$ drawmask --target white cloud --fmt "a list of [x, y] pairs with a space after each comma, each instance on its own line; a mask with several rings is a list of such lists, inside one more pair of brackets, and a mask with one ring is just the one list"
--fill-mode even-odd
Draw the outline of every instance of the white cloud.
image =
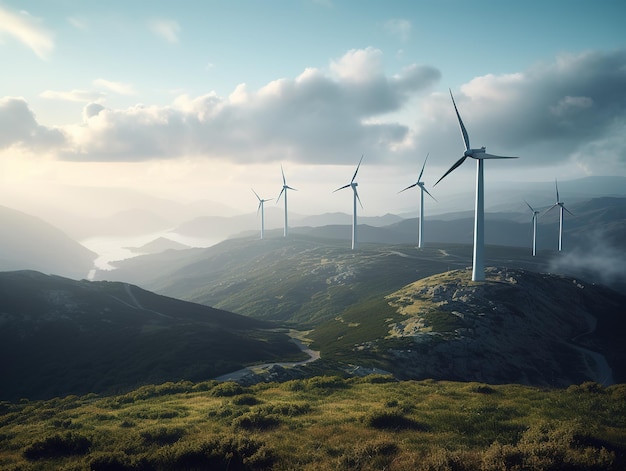
[[65, 144], [65, 138], [62, 132], [56, 129], [43, 126], [37, 123], [33, 112], [29, 109], [28, 105], [24, 99], [19, 97], [5, 97], [0, 99], [0, 149], [5, 149], [15, 147], [28, 149], [34, 152], [55, 150], [59, 150]]
[[[309, 67], [296, 77], [275, 80], [256, 90], [241, 83], [225, 98], [213, 92], [198, 96], [179, 95], [170, 106], [135, 106], [124, 109], [107, 109], [93, 102], [86, 107], [79, 123], [61, 128], [69, 141], [59, 158], [69, 160], [102, 161], [137, 161], [194, 157], [244, 164], [285, 160], [318, 164], [352, 164], [356, 155], [367, 152], [369, 164], [411, 162], [429, 152], [431, 171], [444, 171], [461, 155], [463, 146], [449, 93], [427, 93], [440, 78], [440, 72], [432, 67], [413, 65], [390, 77], [383, 72], [381, 51], [370, 48], [350, 51], [330, 63], [329, 70]], [[609, 53], [592, 53], [556, 58], [554, 62], [512, 74], [476, 77], [453, 93], [474, 147], [485, 145], [494, 154], [521, 156], [510, 165], [517, 171], [526, 168], [551, 168], [563, 164], [594, 174], [626, 174], [626, 144], [623, 138], [626, 127], [626, 50]], [[11, 108], [18, 116], [6, 124], [22, 123], [13, 133], [0, 130], [3, 147], [19, 141], [25, 146], [39, 144], [55, 130], [39, 125], [23, 100]], [[5, 108], [5, 118], [11, 109]]]
[[122, 95], [134, 95], [135, 93], [132, 85], [130, 84], [102, 79], [97, 79], [93, 81], [93, 85], [97, 87], [106, 89]]
[[180, 27], [177, 21], [173, 20], [163, 19], [154, 19], [149, 22], [149, 27], [152, 32], [163, 39], [173, 44], [179, 43], [179, 37]]
[[103, 100], [105, 98], [105, 94], [101, 92], [75, 89], [70, 91], [59, 91], [47, 90], [41, 93], [40, 96], [48, 99], [69, 101], [76, 102], [94, 102]]
[[0, 5], [0, 35], [5, 34], [10, 36], [24, 44], [29, 48], [38, 56], [43, 59], [48, 59], [54, 48], [54, 43], [52, 34], [42, 27], [39, 21], [25, 12], [15, 13], [10, 11]]

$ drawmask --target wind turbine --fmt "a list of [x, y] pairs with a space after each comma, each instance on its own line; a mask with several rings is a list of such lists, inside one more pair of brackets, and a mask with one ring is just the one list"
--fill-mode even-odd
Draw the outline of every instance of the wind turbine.
[[259, 201], [259, 205], [257, 211], [257, 217], [260, 210], [261, 214], [261, 237], [259, 238], [263, 239], [264, 237], [264, 203], [267, 201], [271, 201], [271, 199], [264, 199], [260, 198], [258, 194], [252, 189], [253, 192], [256, 196]]
[[282, 165], [281, 164], [281, 169], [283, 184], [281, 191], [276, 201], [277, 205], [284, 192], [284, 237], [287, 237], [288, 233], [288, 215], [287, 194], [287, 190], [292, 190], [297, 191], [296, 189], [291, 187], [287, 185]]
[[469, 157], [477, 160], [476, 187], [475, 212], [474, 231], [473, 260], [472, 281], [482, 281], [485, 279], [484, 268], [484, 178], [483, 161], [486, 159], [509, 159], [518, 157], [506, 157], [487, 154], [484, 146], [478, 149], [471, 149], [468, 135], [457, 108], [452, 94], [450, 89], [450, 93], [460, 127], [465, 146], [465, 150], [463, 156], [434, 184], [436, 185], [444, 178], [458, 167]]
[[423, 232], [423, 225], [424, 203], [424, 192], [436, 201], [436, 200], [426, 189], [423, 182], [421, 180], [427, 159], [429, 155], [428, 153], [425, 160], [418, 178], [416, 182], [400, 191], [400, 193], [411, 188], [418, 186], [420, 187], [420, 210], [419, 215], [418, 238], [418, 248], [422, 248]]
[[573, 216], [573, 215], [566, 207], [565, 209], [564, 203], [560, 200], [557, 181], [555, 178], [556, 196], [556, 203], [545, 211], [544, 214], [545, 214], [554, 208], [558, 206], [560, 208], [559, 213], [559, 230], [558, 251], [562, 251], [562, 241], [563, 227], [564, 211], [566, 211]]
[[352, 250], [356, 249], [357, 241], [357, 199], [362, 208], [363, 207], [358, 194], [357, 189], [358, 183], [354, 181], [358, 172], [359, 168], [365, 154], [363, 154], [358, 164], [355, 172], [349, 184], [347, 184], [333, 191], [335, 192], [346, 188], [351, 187], [353, 191], [353, 212], [352, 235]]
[[533, 234], [532, 255], [535, 256], [536, 254], [536, 240], [537, 226], [537, 222], [538, 214], [541, 212], [536, 210], [526, 201], [524, 201], [532, 212], [533, 213], [532, 220]]

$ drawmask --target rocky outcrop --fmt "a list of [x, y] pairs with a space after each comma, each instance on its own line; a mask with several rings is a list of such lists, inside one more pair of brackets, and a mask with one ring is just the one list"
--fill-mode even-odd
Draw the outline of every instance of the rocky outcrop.
[[609, 385], [615, 381], [613, 370], [616, 356], [608, 354], [620, 346], [611, 345], [611, 339], [600, 339], [597, 327], [599, 321], [606, 327], [607, 317], [624, 306], [624, 297], [605, 289], [566, 277], [500, 268], [487, 268], [486, 282], [472, 282], [468, 270], [452, 271], [426, 278], [409, 285], [387, 297], [388, 301], [405, 318], [389, 325], [389, 339], [402, 338], [411, 342], [402, 342], [402, 348], [390, 348], [387, 352], [388, 360], [404, 378], [428, 378], [495, 383], [514, 383], [553, 386], [563, 386], [590, 380]]

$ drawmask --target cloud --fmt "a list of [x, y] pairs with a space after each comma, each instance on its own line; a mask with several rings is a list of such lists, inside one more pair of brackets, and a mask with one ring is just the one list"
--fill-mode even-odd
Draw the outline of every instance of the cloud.
[[385, 22], [384, 27], [387, 32], [404, 42], [408, 40], [410, 36], [412, 26], [410, 21], [403, 19], [392, 19]]
[[[393, 75], [385, 74], [383, 52], [373, 48], [351, 50], [328, 64], [328, 69], [308, 67], [299, 76], [274, 80], [257, 89], [241, 84], [226, 97], [212, 92], [199, 96], [180, 95], [168, 106], [134, 106], [124, 109], [105, 108], [91, 99], [81, 122], [61, 128], [69, 141], [60, 158], [68, 160], [103, 161], [136, 161], [198, 156], [208, 159], [222, 159], [237, 163], [264, 162], [287, 160], [317, 164], [353, 163], [355, 157], [367, 152], [369, 163], [412, 162], [416, 156], [431, 153], [431, 168], [439, 166], [443, 172], [462, 154], [463, 146], [449, 94], [429, 91], [442, 77], [435, 67], [414, 64]], [[453, 93], [474, 147], [487, 146], [488, 151], [502, 155], [516, 155], [521, 158], [510, 163], [511, 170], [551, 168], [563, 164], [582, 169], [589, 174], [622, 174], [626, 172], [626, 86], [626, 49], [609, 52], [588, 52], [557, 57], [553, 62], [537, 64], [526, 70], [504, 75], [487, 75], [473, 78]], [[93, 84], [130, 94], [131, 86], [101, 79]], [[31, 129], [38, 127], [29, 109]]]
[[68, 91], [60, 91], [46, 90], [39, 95], [43, 98], [76, 102], [86, 102], [84, 103], [99, 101], [103, 100], [105, 97], [105, 93], [86, 90], [75, 90]]
[[180, 27], [177, 21], [173, 20], [163, 19], [154, 19], [149, 22], [148, 25], [151, 31], [158, 36], [173, 44], [179, 43], [179, 37]]
[[5, 8], [0, 5], [0, 35], [5, 34], [16, 39], [28, 47], [39, 57], [43, 59], [48, 59], [54, 48], [54, 43], [52, 34], [43, 28], [38, 20], [32, 17], [27, 12], [14, 13]]
[[135, 92], [131, 84], [122, 83], [122, 82], [111, 81], [104, 79], [97, 79], [93, 81], [94, 86], [106, 89], [122, 95], [134, 95]]
[[96, 160], [141, 160], [201, 155], [210, 158], [225, 158], [239, 163], [284, 159], [332, 163], [351, 158], [367, 149], [384, 156], [390, 146], [404, 140], [408, 131], [407, 126], [396, 123], [364, 123], [370, 118], [400, 109], [412, 95], [425, 90], [438, 80], [440, 75], [436, 69], [413, 65], [392, 78], [382, 74], [380, 51], [369, 50], [351, 51], [331, 65], [332, 75], [315, 68], [307, 69], [295, 79], [282, 79], [271, 82], [257, 90], [250, 90], [242, 83], [227, 98], [211, 93], [197, 97], [181, 96], [169, 107], [137, 106], [126, 109], [105, 109], [82, 123], [65, 130], [74, 138], [75, 150], [62, 155], [67, 159]]
[[48, 151], [61, 148], [65, 142], [65, 137], [62, 132], [56, 129], [43, 126], [37, 123], [34, 114], [29, 108], [26, 102], [23, 98], [13, 97], [5, 97], [0, 99], [0, 149], [7, 149], [13, 147], [18, 147], [28, 149], [32, 151]]
[[[626, 141], [617, 137], [624, 134], [626, 126], [626, 49], [609, 52], [587, 52], [576, 55], [564, 55], [556, 58], [554, 62], [537, 64], [525, 71], [506, 75], [487, 75], [473, 79], [454, 92], [456, 102], [469, 134], [472, 147], [487, 146], [488, 151], [503, 155], [519, 155], [518, 167], [539, 167], [570, 163], [577, 165], [584, 159], [588, 173], [626, 172]], [[415, 139], [442, 153], [453, 156], [459, 155], [463, 145], [460, 136], [446, 145], [445, 136], [459, 136], [458, 126], [449, 95], [436, 94], [429, 97], [422, 105], [422, 114], [417, 123]]]
[[85, 31], [89, 28], [87, 23], [84, 19], [76, 17], [68, 17], [67, 20], [73, 27], [80, 30]]

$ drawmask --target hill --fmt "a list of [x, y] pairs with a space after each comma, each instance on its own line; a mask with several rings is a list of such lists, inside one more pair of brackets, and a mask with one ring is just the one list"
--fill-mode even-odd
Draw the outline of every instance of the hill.
[[[334, 317], [348, 307], [372, 298], [380, 298], [418, 279], [455, 268], [463, 268], [471, 264], [471, 247], [467, 246], [443, 244], [418, 250], [413, 245], [363, 244], [354, 252], [342, 241], [293, 234], [286, 239], [282, 237], [271, 237], [261, 240], [248, 238], [227, 240], [210, 248], [142, 256], [116, 263], [119, 268], [113, 271], [96, 273], [97, 279], [124, 280], [165, 295], [220, 308], [257, 318], [288, 323], [300, 327], [311, 327]], [[548, 258], [530, 256], [527, 250], [511, 248], [488, 247], [486, 252], [487, 262], [494, 264], [510, 264], [527, 269], [540, 270], [547, 266]]]
[[0, 378], [0, 399], [45, 398], [68, 394], [105, 393], [128, 390], [143, 384], [183, 380], [205, 380], [248, 364], [304, 356], [285, 334], [269, 330], [270, 324], [228, 312], [157, 295], [126, 283], [77, 281], [32, 271], [0, 272]]
[[69, 237], [57, 228], [36, 217], [28, 215], [19, 211], [0, 206], [0, 224], [3, 228], [0, 232], [0, 270], [14, 270], [29, 269], [71, 277], [80, 278], [86, 276], [92, 267], [97, 255]]
[[291, 470], [314, 471], [357, 470], [421, 471], [444, 470], [484, 471], [518, 470], [578, 470], [619, 471], [626, 467], [626, 427], [623, 411], [625, 387], [620, 385], [604, 388], [594, 382], [559, 390], [507, 385], [429, 381], [398, 381], [381, 376], [351, 379], [323, 376], [308, 379], [243, 387], [233, 383], [204, 382], [200, 383], [181, 382], [143, 387], [125, 394], [108, 397], [84, 396], [14, 404], [0, 403], [0, 466], [5, 470], [118, 470], [129, 471], [228, 470], [232, 471]]
[[626, 323], [624, 312], [626, 296], [606, 288], [570, 278], [515, 269], [488, 268], [486, 282], [471, 282], [469, 270], [455, 270], [419, 280], [381, 298], [354, 305], [326, 323], [317, 327], [309, 336], [315, 340], [313, 347], [321, 350], [322, 357], [345, 363], [372, 366], [388, 370], [400, 378], [411, 379], [431, 378], [464, 381], [479, 381], [494, 384], [512, 383], [551, 386], [564, 386], [588, 380], [608, 384], [626, 381], [626, 353], [622, 339]]

